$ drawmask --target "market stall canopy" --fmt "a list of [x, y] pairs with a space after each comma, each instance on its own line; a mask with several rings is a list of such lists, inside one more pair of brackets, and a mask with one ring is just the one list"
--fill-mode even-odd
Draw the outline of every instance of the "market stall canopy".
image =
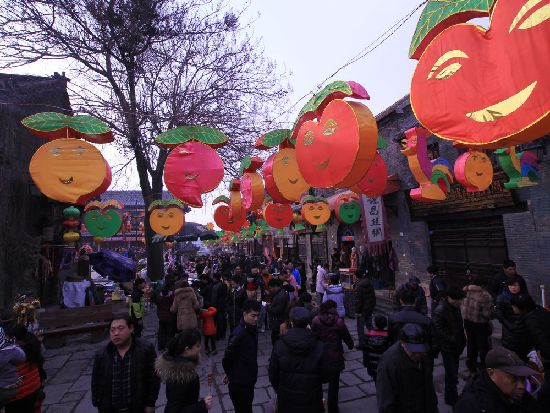
[[90, 254], [90, 260], [93, 270], [104, 277], [107, 277], [118, 282], [124, 282], [131, 281], [135, 278], [136, 268], [135, 262], [131, 259], [122, 255], [109, 250], [102, 250], [102, 251]]
[[187, 222], [182, 230], [177, 234], [173, 236], [167, 236], [155, 235], [153, 238], [153, 243], [168, 242], [178, 242], [203, 240], [213, 240], [219, 238], [214, 231], [210, 230], [204, 225], [198, 223], [192, 222]]

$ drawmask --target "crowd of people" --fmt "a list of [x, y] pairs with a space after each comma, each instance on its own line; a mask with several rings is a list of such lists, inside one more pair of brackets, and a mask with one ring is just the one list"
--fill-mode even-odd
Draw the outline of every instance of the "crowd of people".
[[[345, 369], [344, 348], [362, 350], [364, 367], [375, 383], [379, 413], [426, 413], [439, 411], [434, 382], [434, 360], [441, 355], [444, 371], [444, 401], [457, 412], [549, 412], [549, 381], [544, 381], [543, 372], [550, 370], [550, 312], [536, 304], [528, 293], [525, 281], [516, 271], [513, 261], [506, 261], [501, 272], [490, 280], [474, 275], [463, 288], [448, 286], [433, 265], [427, 268], [429, 301], [418, 277], [412, 277], [394, 292], [395, 311], [387, 315], [375, 314], [376, 296], [371, 280], [360, 268], [355, 273], [353, 300], [354, 314], [346, 314], [345, 295], [338, 272], [331, 273], [325, 263], [316, 266], [310, 295], [303, 265], [298, 262], [267, 259], [261, 261], [239, 256], [198, 259], [184, 266], [172, 259], [164, 277], [152, 294], [159, 322], [156, 346], [140, 338], [144, 323], [146, 282], [137, 277], [129, 302], [129, 314], [117, 317], [110, 323], [110, 341], [95, 354], [92, 375], [92, 403], [100, 413], [154, 412], [161, 381], [166, 383], [166, 413], [205, 413], [213, 407], [212, 395], [199, 399], [200, 385], [197, 370], [200, 352], [216, 355], [219, 340], [227, 340], [221, 364], [225, 373], [225, 382], [236, 413], [252, 413], [254, 389], [258, 376], [258, 335], [269, 328], [273, 346], [268, 368], [269, 379], [276, 394], [274, 409], [282, 413], [303, 412], [339, 412], [340, 373]], [[0, 406], [8, 413], [40, 412], [45, 377], [40, 342], [21, 325], [0, 329]], [[460, 358], [465, 349], [469, 377], [460, 396], [458, 391]], [[494, 318], [502, 324], [502, 347], [492, 347], [491, 338]], [[356, 318], [358, 337], [352, 337], [344, 320], [346, 315]], [[328, 395], [323, 394], [323, 383], [328, 383]], [[210, 371], [208, 383], [214, 379]]]

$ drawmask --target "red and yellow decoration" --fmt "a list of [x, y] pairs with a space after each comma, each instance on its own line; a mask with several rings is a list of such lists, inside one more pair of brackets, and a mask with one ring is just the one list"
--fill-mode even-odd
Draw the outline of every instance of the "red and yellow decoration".
[[215, 189], [223, 179], [224, 173], [223, 162], [215, 149], [224, 146], [229, 138], [217, 129], [199, 126], [186, 126], [171, 129], [157, 136], [156, 141], [158, 145], [172, 149], [166, 160], [164, 168], [164, 181], [168, 190], [177, 198], [190, 206], [199, 207], [203, 206], [201, 195]]
[[354, 192], [365, 195], [370, 198], [375, 198], [380, 196], [384, 193], [388, 179], [388, 172], [386, 163], [378, 151], [377, 152], [371, 165], [367, 172], [356, 185], [351, 188]]
[[107, 143], [113, 140], [112, 133], [107, 125], [99, 119], [85, 115], [68, 116], [60, 113], [50, 112], [43, 112], [22, 119], [22, 124], [35, 135], [51, 141], [38, 148], [30, 161], [29, 170], [31, 177], [41, 192], [51, 199], [62, 202], [84, 205], [87, 200], [104, 192], [109, 186], [111, 182], [111, 169], [99, 151], [93, 145], [81, 139], [96, 143]]
[[242, 214], [240, 219], [236, 219], [230, 216], [230, 199], [226, 196], [218, 196], [212, 203], [212, 205], [220, 204], [216, 209], [214, 213], [214, 220], [217, 226], [223, 230], [227, 232], [236, 232], [240, 230], [240, 228], [244, 226], [246, 222], [245, 216], [245, 212], [243, 209]]
[[263, 161], [261, 158], [254, 156], [246, 156], [241, 163], [240, 170], [241, 175], [240, 184], [240, 189], [243, 207], [247, 210], [255, 211], [261, 207], [264, 201], [264, 189], [262, 177], [257, 171], [263, 165]]
[[[505, 148], [533, 140], [550, 132], [550, 77], [547, 71], [550, 66], [550, 5], [547, 0], [467, 0], [445, 1], [441, 0], [428, 3], [420, 19], [411, 46], [410, 56], [419, 60], [412, 81], [410, 98], [417, 120], [434, 134], [463, 146], [481, 148]], [[467, 22], [471, 17], [489, 16], [491, 22], [489, 29]]]
[[165, 236], [175, 235], [184, 227], [185, 223], [184, 205], [179, 199], [172, 199], [168, 200], [156, 200], [151, 203], [148, 209], [149, 213], [149, 222], [151, 227], [157, 234]]
[[263, 216], [268, 225], [275, 228], [280, 229], [289, 226], [293, 219], [293, 212], [292, 207], [288, 204], [282, 204], [278, 203], [268, 202], [264, 207], [263, 212]]
[[80, 210], [74, 206], [70, 206], [63, 210], [63, 214], [64, 218], [63, 225], [65, 228], [65, 232], [63, 235], [63, 240], [69, 244], [75, 243], [80, 239], [80, 235], [79, 231], [80, 223], [79, 219], [80, 217]]
[[493, 180], [493, 167], [489, 158], [485, 153], [473, 150], [472, 151], [468, 151], [458, 157], [454, 165], [454, 173], [456, 180], [464, 186], [468, 192], [477, 192], [484, 191], [489, 188]]
[[307, 223], [316, 227], [314, 231], [319, 232], [326, 231], [326, 224], [330, 218], [331, 213], [328, 201], [323, 197], [316, 197], [308, 195], [303, 198], [301, 212], [302, 216]]

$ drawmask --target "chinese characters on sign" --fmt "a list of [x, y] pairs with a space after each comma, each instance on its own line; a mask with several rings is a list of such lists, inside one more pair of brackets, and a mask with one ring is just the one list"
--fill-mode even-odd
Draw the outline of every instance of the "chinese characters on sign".
[[367, 234], [367, 239], [368, 243], [373, 243], [382, 242], [385, 240], [384, 225], [384, 217], [382, 201], [381, 197], [373, 198], [369, 198], [362, 194], [361, 198], [364, 218], [363, 220], [365, 233]]

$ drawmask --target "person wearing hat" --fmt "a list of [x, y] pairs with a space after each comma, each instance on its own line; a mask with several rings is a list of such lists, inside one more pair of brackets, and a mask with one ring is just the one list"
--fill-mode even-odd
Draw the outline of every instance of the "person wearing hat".
[[406, 291], [412, 291], [415, 296], [415, 306], [418, 311], [426, 316], [428, 314], [428, 310], [426, 298], [423, 288], [420, 285], [420, 279], [415, 276], [411, 276], [408, 281], [408, 282], [400, 286], [397, 290], [394, 295], [394, 311], [400, 311], [402, 308], [400, 303], [401, 295]]
[[287, 413], [320, 413], [324, 411], [322, 385], [324, 377], [323, 370], [323, 363], [324, 345], [311, 330], [307, 329], [311, 316], [308, 310], [302, 307], [294, 307], [289, 314], [291, 327], [287, 334], [281, 336], [274, 345], [269, 364], [269, 379], [277, 395], [277, 411]]
[[376, 394], [379, 413], [438, 413], [437, 400], [433, 382], [433, 361], [428, 355], [430, 348], [425, 330], [417, 324], [410, 323], [404, 325], [400, 333], [400, 340], [392, 345], [382, 356], [378, 364], [376, 386]]
[[454, 407], [454, 413], [501, 413], [519, 413], [523, 412], [534, 413], [543, 412], [540, 402], [536, 401], [527, 391], [527, 378], [538, 373], [521, 360], [519, 356], [512, 351], [502, 347], [498, 347], [489, 351], [485, 360], [486, 368], [474, 376], [466, 385], [462, 394]]
[[435, 332], [441, 347], [441, 351], [445, 373], [445, 402], [449, 405], [453, 406], [458, 398], [457, 386], [458, 382], [459, 358], [466, 345], [466, 339], [463, 320], [461, 312], [461, 303], [465, 296], [464, 292], [460, 289], [452, 287], [446, 291], [445, 296], [440, 302], [434, 313], [433, 318]]

